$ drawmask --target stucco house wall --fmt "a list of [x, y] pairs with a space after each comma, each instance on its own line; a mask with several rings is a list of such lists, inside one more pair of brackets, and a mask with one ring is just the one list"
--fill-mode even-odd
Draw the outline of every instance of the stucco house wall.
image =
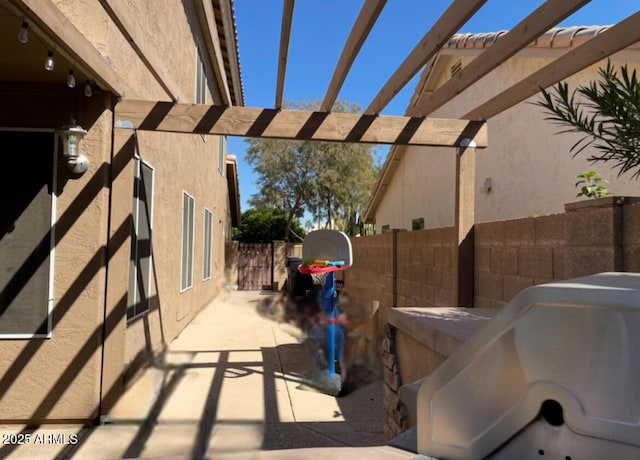
[[[411, 148], [406, 151], [390, 185], [384, 193], [376, 211], [376, 232], [380, 232], [382, 226], [388, 225], [390, 229], [412, 229], [412, 219], [424, 218], [426, 228], [440, 228], [453, 225], [454, 214], [455, 180], [455, 152], [445, 147], [435, 147], [431, 148], [423, 147]], [[436, 174], [434, 168], [442, 173]]]
[[[224, 244], [230, 235], [230, 205], [225, 162], [227, 149], [218, 136], [137, 132], [130, 148], [120, 149], [113, 123], [118, 97], [107, 90], [97, 69], [79, 69], [56, 48], [56, 68], [76, 68], [77, 75], [91, 73], [93, 96], [83, 96], [84, 79], [69, 89], [63, 79], [58, 83], [48, 74], [34, 72], [30, 54], [46, 57], [47, 41], [37, 35], [42, 30], [33, 26], [28, 46], [16, 42], [3, 50], [8, 59], [19, 59], [0, 71], [0, 94], [3, 98], [3, 109], [0, 113], [0, 130], [43, 130], [51, 133], [69, 122], [70, 113], [87, 132], [79, 147], [89, 161], [89, 170], [80, 177], [72, 176], [61, 157], [55, 167], [55, 255], [54, 260], [52, 325], [50, 338], [0, 338], [0, 422], [74, 421], [91, 424], [106, 413], [135, 371], [163, 349], [222, 289], [224, 278]], [[152, 2], [116, 2], [131, 26], [144, 31], [145, 43], [137, 44], [163, 58], [164, 77], [172, 80], [182, 102], [196, 102], [196, 43], [202, 46], [207, 78], [206, 103], [221, 103], [221, 99], [194, 3], [160, 0]], [[172, 100], [104, 7], [110, 3], [97, 0], [43, 0], [45, 9], [69, 28], [75, 27], [126, 85], [126, 99]], [[134, 171], [133, 152], [154, 169], [151, 299], [149, 312], [131, 321], [126, 321], [126, 295], [130, 264]], [[181, 293], [182, 192], [188, 192], [195, 200], [195, 221], [193, 286]], [[204, 208], [212, 212], [212, 277], [203, 281]], [[0, 5], [0, 20], [18, 30], [26, 13]], [[114, 310], [108, 305], [110, 292], [118, 292]], [[20, 80], [8, 72], [19, 71], [24, 63], [25, 72]], [[235, 93], [235, 105], [242, 105], [242, 95]], [[35, 151], [30, 161], [45, 161]], [[231, 65], [231, 72], [240, 72]]]
[[[562, 212], [565, 203], [576, 200], [577, 191], [574, 186], [577, 175], [592, 170], [608, 181], [609, 190], [618, 195], [634, 196], [640, 194], [640, 184], [628, 174], [620, 178], [610, 164], [600, 163], [592, 164], [587, 161], [587, 151], [573, 158], [569, 148], [580, 138], [573, 134], [557, 134], [561, 127], [546, 121], [544, 110], [531, 104], [540, 98], [536, 95], [488, 120], [489, 144], [487, 149], [477, 149], [475, 213], [476, 222], [486, 222]], [[427, 229], [454, 225], [455, 169], [455, 148], [407, 147], [389, 186], [384, 191], [375, 212], [376, 229], [379, 233], [381, 227], [412, 229], [412, 219], [423, 217]], [[458, 118], [485, 101], [539, 69], [571, 48], [526, 49], [500, 66], [473, 86], [433, 113], [434, 117]], [[431, 90], [442, 85], [451, 75], [450, 68], [459, 62], [463, 69], [477, 54], [478, 50], [452, 49], [444, 48], [426, 89]], [[571, 88], [597, 79], [599, 68], [607, 64], [601, 61], [566, 80]], [[610, 58], [616, 68], [625, 63], [632, 69], [639, 69], [640, 49], [622, 51]], [[483, 192], [483, 186], [488, 177], [491, 182], [491, 192]]]
[[[155, 190], [153, 224], [153, 258], [158, 271], [152, 277], [151, 310], [149, 314], [128, 323], [126, 331], [125, 363], [132, 363], [139, 355], [143, 357], [151, 351], [156, 352], [178, 335], [200, 310], [211, 301], [223, 286], [224, 274], [224, 245], [228, 234], [224, 225], [229, 221], [228, 200], [226, 178], [218, 170], [218, 139], [214, 136], [207, 137], [150, 132], [138, 132], [140, 157], [154, 169]], [[183, 191], [195, 198], [195, 232], [194, 247], [193, 288], [181, 293], [180, 286], [181, 274], [182, 198]], [[204, 208], [213, 213], [212, 244], [212, 279], [203, 280], [204, 222]]]

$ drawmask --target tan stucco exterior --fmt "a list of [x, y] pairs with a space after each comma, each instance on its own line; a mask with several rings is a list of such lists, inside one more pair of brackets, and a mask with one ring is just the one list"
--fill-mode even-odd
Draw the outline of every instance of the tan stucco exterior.
[[[531, 104], [540, 96], [534, 96], [488, 120], [489, 144], [487, 148], [477, 150], [476, 172], [475, 219], [477, 223], [557, 213], [563, 211], [565, 203], [575, 201], [577, 191], [574, 186], [577, 175], [592, 170], [608, 181], [609, 190], [618, 195], [637, 196], [640, 192], [640, 184], [628, 175], [618, 178], [616, 170], [611, 169], [611, 164], [592, 164], [587, 161], [587, 151], [574, 158], [569, 149], [580, 138], [572, 134], [556, 134], [561, 128], [546, 121], [544, 111]], [[455, 171], [455, 148], [407, 147], [388, 187], [378, 192], [381, 196], [375, 212], [375, 223], [378, 231], [385, 225], [394, 228], [412, 229], [412, 219], [424, 217], [426, 228], [448, 227], [454, 225]], [[522, 51], [431, 115], [441, 117], [458, 118], [550, 62], [569, 49], [536, 49]], [[450, 78], [450, 68], [460, 61], [463, 68], [477, 55], [477, 50], [445, 50], [441, 54], [433, 71], [427, 89], [434, 90]], [[606, 60], [586, 69], [567, 80], [571, 88], [596, 79], [598, 68], [606, 64]], [[640, 50], [627, 50], [611, 57], [612, 63], [617, 66], [626, 63], [633, 69], [639, 69]], [[488, 177], [491, 181], [491, 190], [488, 194], [482, 189]]]
[[[93, 97], [83, 95], [84, 80], [71, 90], [65, 83], [40, 82], [32, 75], [22, 81], [0, 79], [0, 94], [3, 99], [0, 127], [8, 130], [41, 129], [53, 131], [68, 122], [70, 113], [88, 133], [81, 143], [81, 153], [89, 158], [89, 170], [80, 177], [72, 177], [62, 159], [57, 165], [57, 178], [52, 330], [50, 339], [0, 339], [0, 421], [39, 423], [43, 421], [70, 420], [91, 423], [107, 413], [121, 391], [137, 370], [183, 330], [193, 317], [221, 291], [224, 279], [224, 245], [230, 234], [230, 208], [225, 161], [219, 162], [221, 141], [217, 136], [149, 132], [114, 129], [114, 109], [119, 99], [102, 84], [103, 76], [89, 68], [76, 69], [76, 75], [88, 74], [93, 83]], [[163, 57], [163, 76], [177, 85], [181, 101], [195, 102], [196, 72], [196, 42], [204, 48], [203, 30], [192, 2], [157, 1], [151, 2], [119, 2], [130, 23], [143, 31], [147, 41], [136, 45]], [[80, 31], [127, 86], [126, 98], [159, 101], [172, 100], [99, 0], [52, 0], [46, 7]], [[154, 170], [151, 305], [149, 312], [127, 323], [126, 307], [131, 247], [131, 224], [134, 178], [134, 152]], [[186, 192], [195, 199], [195, 228], [192, 287], [181, 293], [182, 192]], [[212, 271], [210, 279], [203, 280], [204, 208], [212, 212]], [[207, 53], [202, 51], [208, 78], [206, 103], [220, 103], [221, 97]], [[55, 65], [74, 68], [61, 51]], [[29, 46], [42, 46], [44, 39], [37, 40], [34, 26]], [[16, 12], [0, 10], [1, 15], [9, 17]], [[22, 17], [14, 16], [18, 26]]]
[[[204, 138], [198, 135], [177, 135], [167, 133], [141, 132], [139, 136], [140, 154], [144, 161], [154, 169], [156, 184], [153, 221], [153, 251], [155, 264], [163, 269], [156, 274], [157, 280], [152, 280], [152, 301], [156, 304], [147, 319], [134, 321], [127, 328], [126, 359], [128, 363], [148, 345], [145, 339], [144, 327], [150, 327], [153, 348], [157, 350], [162, 345], [163, 333], [165, 342], [171, 340], [193, 319], [194, 315], [218, 293], [223, 284], [224, 244], [229, 231], [227, 227], [228, 217], [227, 186], [225, 177], [217, 170], [218, 139], [212, 135]], [[193, 276], [194, 288], [180, 293], [180, 275], [182, 216], [182, 197], [183, 191], [195, 198], [195, 239]], [[213, 241], [212, 280], [202, 281], [204, 208], [213, 213]], [[170, 308], [170, 317], [164, 318], [166, 308]], [[159, 328], [162, 314], [163, 330]], [[171, 152], [181, 152], [177, 156]]]

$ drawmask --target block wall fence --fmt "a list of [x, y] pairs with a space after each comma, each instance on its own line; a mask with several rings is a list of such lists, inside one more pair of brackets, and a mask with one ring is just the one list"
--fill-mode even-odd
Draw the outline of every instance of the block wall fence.
[[[608, 197], [600, 199], [566, 204], [562, 214], [476, 224], [473, 231], [474, 249], [474, 274], [473, 291], [474, 307], [502, 307], [523, 289], [534, 285], [607, 271], [640, 271], [640, 198]], [[384, 310], [394, 307], [455, 307], [455, 279], [454, 260], [455, 228], [449, 227], [414, 231], [392, 230], [380, 235], [352, 238], [354, 266], [344, 272], [345, 288], [362, 303], [372, 305], [376, 317], [378, 337], [383, 338]]]
[[[609, 197], [601, 199], [565, 204], [565, 213], [553, 215], [477, 224], [473, 228], [474, 251], [473, 262], [474, 266], [473, 291], [474, 307], [502, 307], [523, 289], [538, 284], [608, 271], [640, 271], [640, 198]], [[377, 345], [382, 341], [385, 322], [385, 310], [394, 307], [455, 307], [455, 228], [448, 227], [416, 231], [392, 230], [383, 234], [352, 238], [353, 266], [340, 274], [350, 295], [369, 310]], [[274, 279], [281, 287], [286, 279], [286, 259], [288, 255], [301, 256], [301, 246], [275, 241], [274, 246]], [[229, 241], [226, 245], [226, 279], [232, 285], [237, 278], [237, 242]]]

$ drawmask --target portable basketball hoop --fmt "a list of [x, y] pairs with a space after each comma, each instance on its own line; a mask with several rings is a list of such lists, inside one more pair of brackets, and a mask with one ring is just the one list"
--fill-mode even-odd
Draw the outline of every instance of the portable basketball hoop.
[[[299, 272], [305, 274], [310, 275], [312, 279], [314, 285], [323, 286], [325, 285], [329, 273], [334, 273], [345, 269], [341, 266], [322, 266], [311, 264], [304, 264], [299, 267]], [[314, 263], [318, 261], [318, 259], [314, 259]]]
[[324, 286], [326, 282], [328, 274], [344, 270], [352, 265], [352, 247], [348, 236], [343, 232], [336, 230], [319, 230], [308, 233], [303, 242], [303, 263], [299, 268], [299, 272], [311, 276], [314, 285]]
[[329, 394], [338, 395], [342, 388], [342, 376], [336, 374], [335, 370], [336, 352], [336, 342], [338, 338], [342, 350], [344, 346], [344, 334], [339, 338], [336, 333], [336, 311], [337, 305], [335, 285], [335, 273], [349, 268], [352, 264], [352, 249], [350, 239], [345, 233], [335, 230], [319, 230], [308, 233], [303, 242], [303, 263], [298, 269], [300, 273], [310, 275], [314, 285], [321, 286], [320, 302], [328, 321], [326, 342], [328, 369], [311, 382], [314, 386]]

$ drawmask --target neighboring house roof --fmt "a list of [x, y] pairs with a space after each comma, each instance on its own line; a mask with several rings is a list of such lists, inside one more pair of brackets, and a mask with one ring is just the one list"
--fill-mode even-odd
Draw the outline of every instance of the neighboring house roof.
[[[428, 90], [436, 62], [439, 56], [453, 53], [476, 54], [489, 47], [508, 32], [503, 30], [498, 32], [469, 34], [471, 33], [453, 35], [447, 43], [425, 68], [407, 110], [407, 114], [410, 115], [419, 97]], [[530, 44], [526, 49], [564, 49], [577, 47], [611, 27], [609, 24], [604, 26], [576, 26], [551, 29]], [[363, 220], [368, 223], [374, 223], [376, 210], [399, 165], [406, 147], [395, 145], [391, 149], [381, 169], [379, 177], [372, 189], [372, 194], [363, 211]], [[640, 49], [640, 42], [639, 42], [626, 49]]]
[[[529, 47], [544, 48], [565, 48], [578, 46], [612, 26], [577, 26], [551, 29], [529, 45]], [[487, 48], [497, 41], [501, 36], [505, 35], [508, 31], [501, 31], [497, 32], [473, 34], [455, 34], [443, 48], [454, 48], [459, 49], [464, 48], [468, 49]]]

